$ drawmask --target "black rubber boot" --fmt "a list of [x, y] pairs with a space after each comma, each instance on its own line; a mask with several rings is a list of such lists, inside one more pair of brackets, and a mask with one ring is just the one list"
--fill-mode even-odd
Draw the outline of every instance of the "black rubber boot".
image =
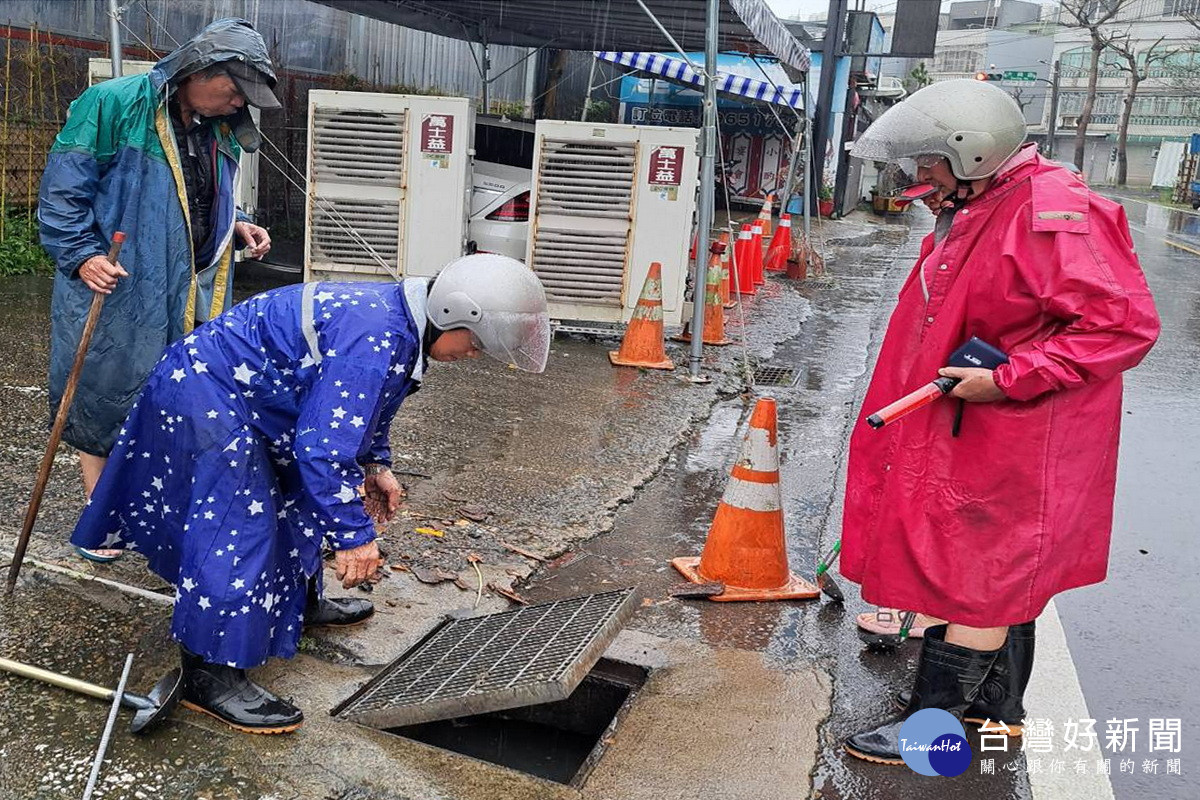
[[[1023, 696], [1031, 676], [1035, 649], [1035, 621], [1010, 627], [1006, 643], [980, 691], [979, 695], [964, 714], [963, 720], [980, 726], [989, 721], [1006, 725], [1008, 735], [1017, 736], [1022, 734], [1025, 715]], [[911, 698], [911, 692], [903, 691], [896, 694], [897, 704], [902, 710], [906, 709]]]
[[360, 624], [372, 616], [375, 610], [373, 603], [364, 599], [354, 598], [327, 598], [320, 596], [317, 586], [317, 577], [309, 579], [304, 621], [305, 628], [320, 627], [346, 627]]
[[245, 670], [211, 663], [181, 647], [182, 677], [181, 704], [188, 708], [213, 716], [237, 730], [257, 734], [273, 734], [294, 731], [303, 723], [303, 714], [300, 710], [249, 679]]
[[845, 741], [845, 748], [851, 755], [869, 761], [886, 764], [902, 764], [899, 736], [902, 725], [911, 714], [926, 708], [941, 708], [960, 718], [977, 696], [1002, 648], [994, 651], [978, 651], [945, 642], [946, 625], [927, 627], [911, 702], [904, 714], [874, 729], [856, 734]]

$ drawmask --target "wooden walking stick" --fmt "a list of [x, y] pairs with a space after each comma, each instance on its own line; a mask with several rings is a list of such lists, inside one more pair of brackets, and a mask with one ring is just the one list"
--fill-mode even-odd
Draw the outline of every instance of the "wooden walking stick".
[[[45, 451], [8, 574], [6, 596], [13, 593], [37, 515], [39, 511], [54, 459], [74, 396], [83, 364], [105, 300], [105, 294], [95, 291], [73, 363], [53, 424], [49, 440]], [[114, 232], [111, 246], [107, 258], [111, 263], [116, 264], [125, 235], [122, 231]]]

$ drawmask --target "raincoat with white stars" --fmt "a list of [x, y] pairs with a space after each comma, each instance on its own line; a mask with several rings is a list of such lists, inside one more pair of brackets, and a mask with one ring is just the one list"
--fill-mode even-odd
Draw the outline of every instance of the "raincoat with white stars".
[[422, 346], [427, 285], [422, 279], [395, 284], [306, 283], [261, 294], [228, 311], [167, 348], [128, 417], [97, 486], [74, 531], [72, 543], [84, 548], [127, 548], [144, 554], [152, 570], [178, 587], [171, 632], [180, 643], [209, 662], [247, 668], [295, 654], [301, 630], [308, 578], [320, 575], [322, 541], [335, 549], [351, 549], [371, 542], [376, 534], [358, 493], [365, 463], [390, 464], [389, 427], [403, 399], [419, 387], [425, 364]]

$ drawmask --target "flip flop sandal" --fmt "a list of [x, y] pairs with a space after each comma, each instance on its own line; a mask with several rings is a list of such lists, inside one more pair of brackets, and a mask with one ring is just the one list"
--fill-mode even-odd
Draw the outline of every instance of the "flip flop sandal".
[[74, 552], [81, 558], [88, 561], [96, 563], [111, 563], [123, 557], [125, 551], [120, 551], [115, 555], [102, 555], [99, 551], [87, 549], [77, 546], [73, 546]]
[[[856, 624], [860, 628], [871, 633], [882, 635], [899, 635], [902, 623], [903, 611], [886, 608], [879, 608], [874, 612], [866, 612], [859, 614], [856, 618]], [[930, 625], [941, 624], [936, 619], [922, 614], [917, 614], [913, 626], [909, 631], [909, 638], [923, 638], [926, 627]]]

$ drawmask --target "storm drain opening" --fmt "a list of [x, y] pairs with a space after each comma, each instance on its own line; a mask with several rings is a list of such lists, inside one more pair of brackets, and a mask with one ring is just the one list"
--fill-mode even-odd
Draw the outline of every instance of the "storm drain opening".
[[582, 785], [614, 736], [621, 720], [647, 676], [647, 669], [634, 665], [602, 658], [565, 700], [500, 711], [386, 729], [391, 733], [470, 757], [513, 769], [548, 780], [577, 787]]
[[794, 368], [780, 365], [766, 364], [757, 366], [754, 371], [754, 385], [759, 386], [792, 387], [797, 381], [798, 376]]
[[500, 613], [445, 619], [330, 713], [334, 716], [562, 783], [577, 785], [586, 778], [646, 674], [642, 668], [600, 658], [639, 604], [636, 589], [630, 588], [522, 607]]

